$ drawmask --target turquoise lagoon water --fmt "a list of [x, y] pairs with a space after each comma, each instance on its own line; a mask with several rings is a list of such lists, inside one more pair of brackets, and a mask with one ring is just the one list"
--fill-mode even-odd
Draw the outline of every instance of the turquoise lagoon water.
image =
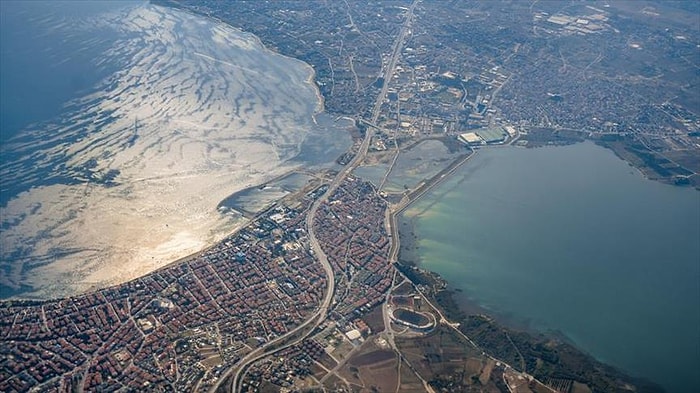
[[648, 180], [609, 151], [590, 143], [565, 147], [533, 149], [503, 148], [482, 150], [450, 179], [405, 212], [403, 219], [412, 221], [417, 239], [417, 253], [422, 266], [447, 278], [452, 287], [461, 289], [471, 301], [506, 320], [542, 331], [560, 331], [589, 353], [634, 375], [643, 376], [660, 383], [670, 391], [696, 391], [700, 386], [700, 295], [700, 193], [691, 189], [665, 185]]

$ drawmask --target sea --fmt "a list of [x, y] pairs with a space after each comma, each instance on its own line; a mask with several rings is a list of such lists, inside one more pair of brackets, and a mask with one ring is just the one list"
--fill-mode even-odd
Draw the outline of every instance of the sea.
[[156, 6], [145, 1], [2, 1], [0, 10], [0, 298], [16, 297], [51, 298], [126, 281], [208, 246], [242, 225], [242, 217], [218, 210], [219, 204], [231, 195], [294, 170], [336, 166], [335, 161], [352, 143], [348, 130], [354, 123], [322, 113], [322, 102], [309, 64], [267, 50], [255, 36], [220, 22], [172, 8]]
[[700, 215], [700, 193], [693, 189], [667, 185], [645, 179], [640, 173], [609, 151], [590, 142], [569, 146], [528, 149], [512, 147], [482, 149], [450, 178], [408, 209], [401, 218], [402, 225], [412, 225], [416, 241], [416, 256], [421, 266], [447, 278], [450, 288], [461, 290], [465, 299], [512, 326], [565, 336], [577, 346], [598, 359], [636, 376], [642, 376], [660, 384], [670, 392], [695, 392], [700, 390]]
[[95, 86], [117, 68], [118, 64], [104, 64], [96, 66], [94, 59], [102, 55], [109, 49], [115, 38], [114, 32], [107, 28], [67, 28], [67, 24], [76, 23], [79, 27], [81, 19], [110, 11], [138, 6], [141, 1], [93, 1], [89, 2], [67, 1], [9, 1], [0, 2], [0, 91], [0, 142], [5, 143], [30, 125], [49, 120], [61, 114], [67, 102], [92, 91]]
[[[112, 263], [101, 259], [90, 265], [92, 256], [114, 255], [118, 260], [135, 257], [120, 249], [110, 254], [117, 241], [132, 247], [135, 240], [163, 237], [163, 242], [180, 244], [189, 237], [171, 230], [178, 225], [208, 234], [229, 227], [176, 221], [186, 211], [191, 219], [210, 216], [220, 201], [235, 191], [215, 187], [224, 180], [247, 187], [265, 179], [269, 155], [289, 167], [320, 165], [337, 157], [351, 142], [335, 120], [318, 115], [314, 127], [308, 122], [317, 105], [316, 93], [302, 82], [308, 66], [282, 59], [261, 61], [263, 49], [250, 38], [205, 19], [135, 1], [0, 1], [0, 196], [1, 224], [0, 298], [32, 292], [56, 281], [46, 268], [60, 263], [65, 255], [75, 255], [78, 265], [63, 269], [61, 277], [81, 277], [88, 270]], [[633, 374], [649, 377], [675, 392], [693, 391], [700, 387], [700, 201], [697, 191], [664, 185], [646, 179], [607, 150], [588, 143], [565, 147], [533, 149], [508, 148], [484, 149], [446, 181], [406, 211], [403, 219], [414, 224], [421, 266], [442, 274], [471, 300], [501, 318], [542, 331], [559, 331], [587, 352]], [[257, 135], [245, 134], [249, 127], [242, 123], [235, 130], [244, 134], [238, 139], [218, 134], [226, 123], [216, 115], [235, 108], [211, 108], [205, 94], [213, 94], [220, 104], [236, 101], [248, 121], [290, 118], [262, 124]], [[226, 153], [253, 140], [252, 151], [267, 154], [265, 161], [225, 162]], [[182, 173], [198, 179], [196, 199], [181, 201], [176, 198], [193, 187], [176, 183]], [[234, 62], [248, 57], [270, 77], [295, 78], [267, 81]], [[72, 294], [73, 281], [41, 293], [41, 297]], [[224, 178], [230, 167], [244, 172], [244, 180]], [[144, 181], [142, 173], [159, 161], [151, 181]], [[189, 157], [166, 157], [162, 146]], [[247, 75], [243, 89], [228, 84]], [[277, 100], [298, 96], [301, 103]], [[177, 59], [172, 68], [160, 60]], [[197, 138], [198, 143], [181, 143], [185, 138]], [[264, 111], [271, 108], [283, 108], [285, 113]], [[152, 194], [158, 202], [158, 209], [152, 209]], [[199, 130], [214, 143], [207, 145]], [[194, 83], [182, 76], [195, 75]], [[155, 249], [145, 246], [145, 256]], [[164, 178], [168, 188], [159, 187]]]

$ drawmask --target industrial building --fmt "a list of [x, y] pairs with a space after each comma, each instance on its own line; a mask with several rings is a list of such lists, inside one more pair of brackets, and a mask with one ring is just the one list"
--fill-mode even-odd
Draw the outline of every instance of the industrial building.
[[461, 141], [469, 145], [476, 145], [483, 144], [484, 142], [476, 133], [472, 132], [468, 133], [464, 133], [460, 134], [459, 139]]
[[486, 128], [478, 130], [475, 133], [487, 144], [492, 144], [501, 143], [505, 141], [508, 135], [509, 134], [499, 127], [497, 128]]

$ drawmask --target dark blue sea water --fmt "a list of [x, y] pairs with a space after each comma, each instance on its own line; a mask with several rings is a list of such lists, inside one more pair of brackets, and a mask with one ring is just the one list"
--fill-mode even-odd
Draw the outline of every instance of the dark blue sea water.
[[648, 180], [609, 151], [588, 142], [568, 147], [532, 149], [505, 148], [481, 151], [452, 177], [405, 213], [405, 219], [413, 220], [421, 265], [444, 276], [453, 287], [461, 289], [472, 301], [505, 320], [543, 331], [559, 331], [595, 357], [636, 375], [645, 377], [662, 384], [671, 392], [700, 392], [700, 225], [700, 194], [696, 190], [666, 185]]
[[85, 17], [107, 11], [131, 7], [140, 3], [133, 1], [9, 1], [3, 0], [0, 5], [0, 139], [3, 143], [29, 125], [49, 120], [60, 114], [67, 102], [86, 93], [115, 68], [115, 64], [96, 65], [94, 60], [110, 47], [114, 39], [114, 31], [81, 25]]
[[[6, 145], [10, 142], [23, 142], [23, 134], [47, 127], [47, 122], [61, 122], [61, 116], [71, 105], [71, 100], [83, 97], [92, 92], [104, 78], [124, 65], [118, 61], [99, 63], [97, 59], [104, 58], [104, 53], [113, 45], [118, 36], [113, 28], [88, 23], [91, 17], [102, 13], [123, 11], [139, 5], [141, 1], [11, 1], [0, 1], [0, 152], [0, 167], [4, 167], [18, 159], [19, 155]], [[0, 178], [0, 206], [4, 206], [9, 200], [28, 188], [28, 184], [10, 183]], [[32, 186], [53, 184], [59, 182], [69, 184], [73, 181], [69, 178], [57, 176], [46, 180], [33, 182]]]

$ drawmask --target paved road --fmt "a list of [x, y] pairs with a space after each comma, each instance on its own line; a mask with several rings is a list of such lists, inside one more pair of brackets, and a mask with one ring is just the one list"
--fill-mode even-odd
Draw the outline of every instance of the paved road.
[[[339, 172], [329, 186], [328, 190], [318, 199], [314, 203], [307, 214], [306, 221], [307, 230], [310, 246], [326, 273], [328, 287], [322, 303], [316, 313], [295, 329], [260, 347], [250, 353], [240, 360], [236, 368], [231, 368], [221, 375], [217, 383], [209, 391], [214, 392], [227, 377], [235, 370], [231, 388], [231, 392], [238, 392], [240, 388], [239, 384], [249, 365], [271, 353], [290, 346], [301, 340], [317, 326], [324, 321], [331, 305], [335, 289], [335, 276], [332, 268], [315, 235], [313, 227], [313, 222], [318, 209], [333, 193], [345, 179], [364, 159], [375, 130], [369, 127], [355, 157]], [[380, 113], [381, 107], [386, 97], [389, 82], [394, 72], [398, 58], [402, 50], [404, 39], [413, 19], [413, 12], [419, 0], [414, 0], [407, 13], [406, 19], [392, 47], [392, 54], [388, 64], [383, 73], [384, 84], [377, 98], [373, 109], [371, 123], [376, 123]], [[281, 344], [287, 339], [307, 328], [313, 324], [313, 328], [294, 341], [278, 347], [277, 344]], [[274, 345], [275, 349], [269, 349]]]
[[[239, 385], [249, 365], [263, 358], [271, 353], [293, 345], [305, 337], [317, 326], [324, 320], [332, 301], [335, 289], [335, 276], [333, 270], [314, 233], [313, 221], [319, 207], [329, 196], [329, 190], [325, 194], [315, 201], [306, 216], [306, 224], [308, 236], [311, 248], [321, 264], [325, 272], [328, 285], [324, 298], [319, 308], [312, 316], [299, 326], [282, 336], [258, 348], [247, 355], [239, 361], [234, 373], [231, 389], [232, 392], [238, 392], [240, 389]], [[235, 369], [231, 368], [224, 373], [210, 391], [215, 391], [218, 387]], [[300, 338], [289, 343], [279, 346], [287, 339], [308, 328], [308, 331], [301, 335]], [[272, 350], [267, 350], [274, 345], [276, 347]], [[339, 182], [337, 176], [333, 183]], [[313, 324], [313, 327], [308, 327]]]

